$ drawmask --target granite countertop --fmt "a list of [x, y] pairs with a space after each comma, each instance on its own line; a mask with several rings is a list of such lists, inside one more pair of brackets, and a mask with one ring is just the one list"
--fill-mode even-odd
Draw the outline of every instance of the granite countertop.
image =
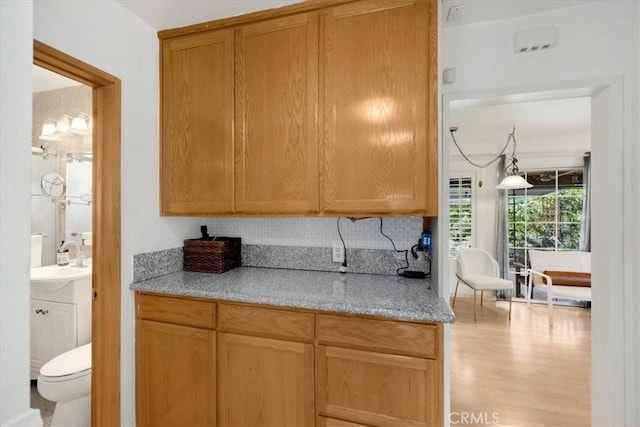
[[215, 274], [180, 271], [131, 284], [130, 289], [137, 291], [206, 298], [228, 301], [317, 310], [331, 312], [380, 316], [392, 319], [450, 323], [455, 322], [455, 317], [447, 302], [429, 288], [429, 281], [418, 279], [407, 279], [397, 276], [327, 272], [253, 267], [241, 267], [221, 274]]

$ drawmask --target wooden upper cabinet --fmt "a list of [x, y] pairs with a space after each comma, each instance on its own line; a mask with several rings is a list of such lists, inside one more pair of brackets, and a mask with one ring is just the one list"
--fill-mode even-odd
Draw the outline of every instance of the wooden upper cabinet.
[[224, 29], [193, 34], [162, 40], [161, 79], [161, 214], [166, 215], [198, 215], [233, 212], [233, 140], [232, 136], [233, 116], [233, 29]]
[[241, 26], [236, 30], [235, 57], [235, 101], [236, 211], [241, 212], [270, 213], [305, 213], [318, 211], [318, 167], [317, 120], [316, 115], [318, 95], [318, 12], [310, 12]]
[[429, 216], [437, 216], [437, 31], [436, 14], [437, 4], [435, 0], [365, 0], [321, 10], [320, 53], [321, 78], [320, 90], [323, 131], [320, 143], [321, 211], [329, 213], [413, 213]]
[[168, 215], [288, 214], [293, 215], [404, 215], [437, 216], [438, 158], [437, 125], [437, 0], [362, 0], [339, 2], [309, 2], [267, 12], [209, 22], [205, 25], [161, 32], [161, 214]]

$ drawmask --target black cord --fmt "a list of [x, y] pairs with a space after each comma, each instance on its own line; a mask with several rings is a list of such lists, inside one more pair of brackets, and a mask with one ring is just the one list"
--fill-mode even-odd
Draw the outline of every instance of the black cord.
[[344, 240], [340, 230], [340, 221], [341, 217], [337, 217], [337, 230], [341, 241], [343, 246], [343, 250], [344, 258], [342, 265], [342, 266], [346, 268], [347, 266], [347, 257], [345, 241]]
[[403, 274], [399, 271], [401, 270], [405, 270], [409, 267], [408, 254], [409, 250], [398, 250], [395, 244], [391, 238], [383, 232], [383, 221], [382, 217], [379, 217], [380, 223], [380, 233], [390, 241], [392, 245], [394, 250], [398, 253], [404, 253], [406, 266], [403, 267], [399, 267], [396, 271], [398, 275], [402, 275]]

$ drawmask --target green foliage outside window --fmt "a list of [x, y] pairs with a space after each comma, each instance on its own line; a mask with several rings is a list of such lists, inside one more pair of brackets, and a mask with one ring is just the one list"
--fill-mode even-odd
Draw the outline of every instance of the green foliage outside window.
[[578, 184], [575, 179], [568, 184], [559, 179], [557, 186], [555, 180], [549, 183], [546, 182], [529, 190], [511, 190], [508, 195], [507, 219], [508, 223], [509, 257], [516, 263], [527, 265], [528, 258], [526, 251], [532, 248], [550, 250], [579, 250], [584, 191], [581, 185], [581, 175]]

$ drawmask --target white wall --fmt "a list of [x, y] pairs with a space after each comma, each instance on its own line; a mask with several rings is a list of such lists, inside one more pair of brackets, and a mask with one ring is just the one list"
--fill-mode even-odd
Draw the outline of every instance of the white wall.
[[[611, 158], [594, 159], [594, 165], [601, 161], [602, 175], [623, 176], [626, 184], [612, 187], [604, 199], [617, 201], [614, 205], [599, 206], [603, 210], [609, 210], [623, 220], [612, 227], [625, 230], [619, 241], [608, 243], [594, 263], [594, 276], [597, 270], [617, 288], [593, 309], [592, 387], [593, 393], [592, 412], [594, 425], [638, 425], [638, 367], [640, 363], [637, 338], [639, 334], [637, 307], [627, 301], [638, 301], [637, 275], [632, 274], [631, 269], [640, 257], [638, 246], [640, 235], [637, 218], [640, 193], [637, 166], [640, 162], [638, 143], [638, 54], [640, 43], [638, 35], [639, 2], [631, 0], [606, 0], [536, 15], [441, 30], [441, 68], [456, 67], [457, 82], [441, 87], [446, 99], [479, 98], [503, 95], [593, 87], [599, 83], [622, 82], [623, 96], [617, 99], [621, 114], [620, 138], [610, 145], [616, 150], [614, 163]], [[559, 36], [558, 47], [546, 51], [528, 54], [513, 54], [512, 43], [515, 31], [556, 25]], [[608, 143], [592, 141], [593, 149], [606, 152]], [[618, 272], [611, 268], [615, 260], [622, 260], [624, 266]], [[593, 228], [605, 230], [608, 224], [596, 223]]]
[[14, 2], [0, 1], [0, 118], [0, 340], [0, 425], [37, 426], [41, 421], [39, 413], [29, 408], [29, 318], [28, 314], [29, 300], [29, 275], [30, 222], [24, 218], [30, 218], [31, 126], [32, 11], [34, 6], [31, 1]]
[[128, 289], [133, 277], [133, 254], [181, 246], [183, 240], [197, 230], [198, 220], [182, 218], [159, 218], [159, 58], [157, 34], [155, 30], [140, 20], [115, 1], [90, 2], [82, 1], [36, 1], [34, 5], [34, 38], [111, 74], [122, 80], [122, 130], [121, 134], [122, 154], [122, 301], [121, 381], [122, 425], [135, 425], [134, 364], [134, 312], [133, 293]]
[[[640, 362], [640, 327], [636, 326], [640, 324], [640, 292], [635, 292], [635, 299], [632, 294], [627, 300], [625, 311], [635, 312], [635, 320], [632, 320], [632, 324], [636, 325], [635, 331], [631, 327], [625, 339], [635, 353], [631, 361], [635, 363], [635, 381], [630, 381], [628, 385], [630, 389], [628, 393], [630, 396], [626, 404], [629, 412], [628, 419], [636, 419], [636, 424], [640, 424]], [[631, 93], [636, 95], [632, 97], [631, 117], [636, 117], [631, 133], [632, 146], [629, 154], [630, 162], [636, 165], [640, 162], [640, 119], [640, 76], [640, 5], [635, 6], [635, 21], [633, 39], [637, 43], [634, 52], [634, 68], [631, 87]], [[630, 212], [631, 227], [629, 231], [632, 237], [626, 263], [629, 270], [634, 269], [640, 256], [640, 221], [636, 220], [640, 217], [640, 198], [635, 192], [635, 197], [628, 197], [632, 205]], [[636, 167], [628, 168], [630, 187], [635, 187], [634, 183], [640, 182], [640, 168]], [[633, 372], [628, 372], [629, 376], [633, 376]]]

